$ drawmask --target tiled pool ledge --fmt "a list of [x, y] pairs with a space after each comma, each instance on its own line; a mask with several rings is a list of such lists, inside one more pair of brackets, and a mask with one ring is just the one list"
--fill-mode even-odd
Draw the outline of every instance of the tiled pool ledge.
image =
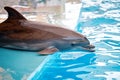
[[44, 58], [45, 60], [47, 56], [41, 56], [36, 53], [38, 52], [32, 52], [22, 51], [12, 50], [8, 49], [0, 48], [0, 72], [1, 76], [0, 74], [0, 80], [1, 78], [6, 80], [10, 79], [8, 80], [26, 80], [29, 75], [44, 61]]

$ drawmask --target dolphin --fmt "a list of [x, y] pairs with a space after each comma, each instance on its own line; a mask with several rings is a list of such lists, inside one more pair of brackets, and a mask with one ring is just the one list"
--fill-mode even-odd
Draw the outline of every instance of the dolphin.
[[90, 44], [89, 40], [83, 35], [75, 31], [60, 27], [56, 25], [51, 24], [42, 22], [30, 21], [28, 20], [21, 14], [16, 10], [14, 8], [7, 6], [4, 7], [8, 14], [8, 18], [0, 24], [0, 47], [12, 49], [21, 50], [32, 51], [36, 51], [40, 54], [51, 54], [58, 51], [68, 50], [77, 48], [79, 50], [94, 51], [95, 46]]

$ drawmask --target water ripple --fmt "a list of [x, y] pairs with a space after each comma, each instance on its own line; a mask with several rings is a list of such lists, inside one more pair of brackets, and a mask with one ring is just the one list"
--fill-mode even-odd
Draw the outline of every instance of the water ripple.
[[51, 64], [48, 62], [45, 67], [47, 67], [45, 72], [42, 75], [40, 79], [43, 79], [44, 77], [44, 80], [50, 79], [51, 80], [120, 80], [120, 23], [119, 25], [120, 19], [120, 8], [119, 3], [120, 5], [120, 0], [82, 0], [83, 4], [81, 11], [81, 15], [77, 26], [78, 31], [82, 31], [82, 33], [86, 35], [92, 44], [93, 43], [96, 47], [96, 52], [81, 52], [83, 51], [75, 52], [77, 51], [59, 53], [59, 56], [58, 54], [54, 54], [53, 58], [52, 56], [52, 60], [53, 62]]

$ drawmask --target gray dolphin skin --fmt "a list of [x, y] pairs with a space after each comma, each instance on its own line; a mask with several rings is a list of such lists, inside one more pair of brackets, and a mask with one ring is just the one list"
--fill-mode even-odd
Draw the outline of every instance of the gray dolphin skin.
[[86, 37], [81, 34], [71, 30], [64, 28], [62, 28], [56, 25], [40, 22], [30, 21], [28, 20], [21, 14], [16, 10], [11, 7], [7, 6], [3, 8], [8, 12], [8, 17], [4, 22], [0, 23], [0, 47], [6, 48], [19, 50], [36, 51], [40, 54], [51, 54], [58, 51], [66, 50], [70, 50], [74, 49], [90, 51], [94, 51], [95, 46], [91, 45], [89, 41]]

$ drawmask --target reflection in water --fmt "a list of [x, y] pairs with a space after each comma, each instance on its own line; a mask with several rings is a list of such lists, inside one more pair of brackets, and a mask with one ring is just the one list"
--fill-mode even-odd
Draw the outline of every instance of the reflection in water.
[[[47, 66], [44, 67], [48, 69], [45, 70], [45, 72], [43, 72], [39, 79], [41, 80], [45, 79], [43, 80], [46, 80], [50, 78], [52, 80], [56, 79], [60, 79], [64, 80], [62, 79], [78, 80], [78, 79], [80, 80], [80, 78], [76, 77], [76, 75], [81, 74], [81, 75], [85, 74], [89, 74], [90, 72], [91, 71], [87, 71], [80, 68], [84, 68], [90, 65], [94, 64], [94, 62], [96, 58], [95, 59], [95, 54], [91, 53], [85, 54], [84, 51], [82, 55], [79, 53], [65, 52], [67, 53], [59, 53], [55, 54], [54, 55], [55, 58], [52, 60], [54, 62], [49, 61], [51, 62], [49, 62], [45, 65], [51, 65], [51, 67]], [[68, 54], [70, 54], [70, 56], [65, 56]], [[74, 56], [76, 55], [80, 57], [78, 57]], [[59, 55], [59, 56], [57, 55], [60, 54]], [[57, 56], [59, 57], [55, 57]], [[56, 71], [58, 72], [55, 72]]]

